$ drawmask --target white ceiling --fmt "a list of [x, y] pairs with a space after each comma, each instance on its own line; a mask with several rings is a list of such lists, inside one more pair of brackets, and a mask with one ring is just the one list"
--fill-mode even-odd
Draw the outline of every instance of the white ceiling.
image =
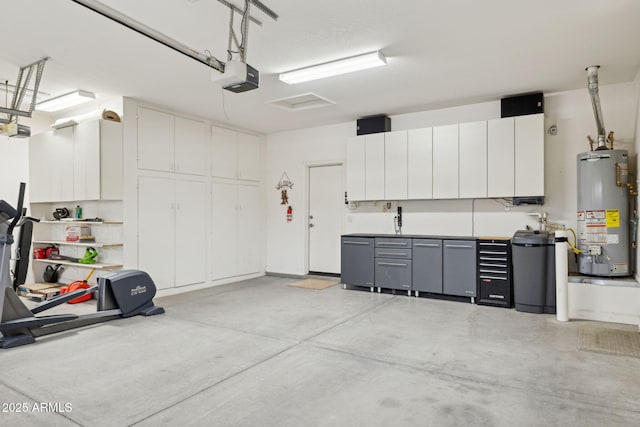
[[[640, 1], [636, 0], [446, 0], [393, 1], [389, 0], [261, 0], [281, 17], [275, 22], [253, 7], [253, 15], [263, 22], [263, 26], [250, 25], [247, 62], [261, 72], [260, 89], [240, 94], [231, 93], [210, 82], [211, 69], [68, 0], [6, 0], [0, 12], [0, 79], [14, 83], [18, 68], [47, 55], [53, 58], [46, 65], [41, 90], [56, 95], [80, 88], [104, 96], [129, 96], [180, 111], [264, 133], [351, 121], [366, 115], [385, 113], [391, 115], [500, 99], [507, 95], [540, 90], [548, 93], [586, 87], [586, 65], [601, 64], [600, 84], [609, 84], [632, 81], [640, 65]], [[229, 10], [216, 0], [106, 0], [102, 2], [199, 51], [208, 50], [221, 60], [226, 61]], [[379, 49], [387, 56], [388, 66], [291, 86], [276, 79], [279, 72]], [[300, 111], [286, 111], [265, 102], [311, 92], [335, 102], [333, 106]], [[242, 0], [228, 0], [243, 8]]]

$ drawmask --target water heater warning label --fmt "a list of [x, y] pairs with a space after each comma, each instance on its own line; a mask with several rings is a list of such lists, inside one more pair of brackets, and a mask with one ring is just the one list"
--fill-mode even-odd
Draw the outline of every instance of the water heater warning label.
[[606, 226], [609, 227], [619, 227], [620, 225], [620, 215], [619, 210], [615, 209], [613, 210], [606, 210]]
[[580, 222], [578, 223], [579, 237], [582, 244], [591, 245], [596, 245], [619, 244], [619, 235], [615, 233], [609, 233], [609, 228], [620, 228], [620, 212], [615, 208], [610, 210], [589, 210], [582, 212], [578, 212], [578, 218]]
[[591, 211], [585, 211], [585, 229], [580, 231], [580, 238], [583, 243], [588, 244], [594, 244], [596, 245], [607, 244], [607, 235], [606, 214], [605, 210], [593, 210]]
[[587, 211], [585, 212], [586, 216], [586, 220], [587, 224], [606, 224], [606, 220], [605, 219], [606, 217], [605, 210], [593, 210], [591, 211]]

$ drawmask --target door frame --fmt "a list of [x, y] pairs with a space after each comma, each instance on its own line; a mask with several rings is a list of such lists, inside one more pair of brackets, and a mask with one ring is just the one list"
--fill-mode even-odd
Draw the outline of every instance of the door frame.
[[[310, 246], [310, 230], [309, 223], [311, 195], [310, 169], [315, 167], [336, 166], [342, 166], [342, 192], [346, 192], [346, 175], [345, 160], [332, 160], [305, 163], [305, 204], [304, 215], [306, 219], [304, 224], [305, 234], [305, 268], [306, 274], [309, 274]], [[341, 232], [344, 233], [345, 227], [345, 215], [342, 215], [341, 224], [340, 223]]]

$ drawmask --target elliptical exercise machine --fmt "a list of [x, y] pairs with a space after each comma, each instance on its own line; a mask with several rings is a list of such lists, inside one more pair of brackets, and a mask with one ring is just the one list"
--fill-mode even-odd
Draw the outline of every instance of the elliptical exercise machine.
[[[156, 293], [156, 286], [147, 273], [137, 270], [122, 270], [98, 279], [98, 284], [88, 289], [80, 289], [43, 302], [30, 309], [26, 306], [16, 294], [10, 272], [11, 248], [14, 241], [13, 230], [22, 218], [26, 223], [32, 220], [24, 216], [23, 206], [26, 183], [21, 183], [18, 200], [18, 207], [14, 208], [5, 201], [0, 199], [0, 334], [0, 348], [10, 348], [33, 343], [37, 337], [110, 320], [138, 315], [149, 316], [164, 313], [164, 309], [154, 305], [153, 298]], [[63, 314], [36, 316], [36, 314], [97, 290], [97, 312], [83, 315]], [[19, 257], [15, 271], [25, 272], [29, 260], [28, 253]]]

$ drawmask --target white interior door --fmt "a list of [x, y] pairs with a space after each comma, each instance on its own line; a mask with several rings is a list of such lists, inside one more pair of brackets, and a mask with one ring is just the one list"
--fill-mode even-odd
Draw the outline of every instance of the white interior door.
[[344, 190], [342, 165], [310, 167], [309, 173], [309, 272], [318, 272], [340, 274], [340, 236], [342, 232], [342, 223], [344, 212]]

